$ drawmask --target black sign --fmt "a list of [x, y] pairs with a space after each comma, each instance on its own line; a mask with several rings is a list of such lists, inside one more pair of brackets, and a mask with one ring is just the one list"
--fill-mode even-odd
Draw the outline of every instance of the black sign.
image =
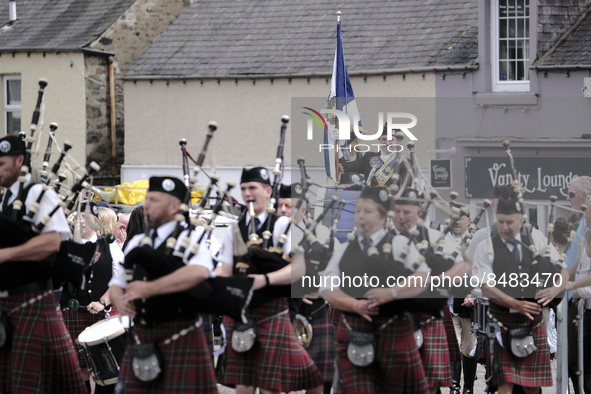
[[[591, 157], [562, 157], [558, 158], [548, 157], [524, 157], [515, 159], [515, 166], [520, 185], [523, 188], [524, 199], [548, 199], [550, 195], [556, 195], [559, 199], [565, 199], [568, 194], [568, 187], [575, 178], [585, 175], [591, 175]], [[508, 157], [465, 157], [465, 197], [470, 198], [491, 198], [494, 186], [504, 185], [513, 183], [513, 176], [511, 166]]]
[[451, 188], [451, 159], [444, 159], [442, 160], [430, 160], [430, 171], [431, 185], [435, 188]]

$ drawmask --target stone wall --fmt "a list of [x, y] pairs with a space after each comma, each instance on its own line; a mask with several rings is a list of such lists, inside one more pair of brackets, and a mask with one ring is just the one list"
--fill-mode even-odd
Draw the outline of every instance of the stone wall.
[[86, 151], [87, 163], [95, 161], [101, 165], [101, 170], [98, 177], [95, 178], [97, 184], [110, 184], [112, 172], [110, 112], [109, 97], [108, 62], [108, 57], [102, 56], [85, 54], [85, 74], [87, 77], [85, 82], [86, 92]]
[[[145, 52], [192, 2], [188, 0], [137, 0], [101, 36], [90, 45], [91, 48], [114, 53], [116, 127], [117, 161], [118, 172], [125, 160], [124, 153], [124, 106], [123, 81], [118, 77]], [[109, 159], [108, 165], [103, 166], [103, 175], [110, 178], [103, 178], [103, 183], [119, 183], [119, 176], [111, 178], [112, 173], [110, 135], [110, 120], [108, 108], [109, 103], [108, 74], [108, 67], [104, 68], [106, 74], [98, 74], [101, 66], [94, 67], [96, 60], [89, 58], [88, 62], [93, 64], [88, 75], [93, 74], [96, 70], [98, 78], [92, 78], [103, 81], [106, 85], [102, 89], [87, 80], [88, 95], [87, 104], [89, 117], [87, 132], [89, 162], [92, 157]], [[95, 112], [102, 111], [102, 123], [98, 118], [94, 120]]]

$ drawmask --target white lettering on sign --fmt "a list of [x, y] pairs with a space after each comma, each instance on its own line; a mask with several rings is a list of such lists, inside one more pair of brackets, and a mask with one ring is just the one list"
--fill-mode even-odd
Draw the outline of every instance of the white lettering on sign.
[[432, 165], [432, 170], [434, 174], [434, 179], [437, 180], [447, 180], [449, 177], [449, 173], [447, 169], [447, 168], [439, 166], [440, 165]]
[[[529, 193], [533, 193], [536, 191], [544, 193], [549, 188], [558, 188], [562, 196], [566, 197], [568, 194], [568, 188], [571, 182], [579, 176], [571, 172], [567, 174], [556, 174], [552, 175], [544, 174], [543, 167], [537, 167], [537, 176], [531, 177], [532, 174], [523, 174], [519, 171], [517, 174], [518, 181], [524, 192]], [[502, 174], [501, 170], [507, 167], [506, 163], [494, 163], [488, 170], [489, 176], [493, 187], [511, 184], [514, 178], [512, 173]]]

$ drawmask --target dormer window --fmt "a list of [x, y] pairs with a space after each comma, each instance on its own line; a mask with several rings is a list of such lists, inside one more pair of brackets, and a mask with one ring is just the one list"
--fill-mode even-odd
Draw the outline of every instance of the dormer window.
[[530, 14], [529, 0], [491, 0], [491, 33], [492, 87], [493, 92], [528, 92], [530, 88], [529, 64], [530, 44], [529, 34]]

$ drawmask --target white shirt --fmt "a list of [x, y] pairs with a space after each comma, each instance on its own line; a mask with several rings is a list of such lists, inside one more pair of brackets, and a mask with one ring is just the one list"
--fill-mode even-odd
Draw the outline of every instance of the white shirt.
[[[43, 234], [50, 232], [59, 232], [62, 241], [67, 241], [70, 237], [70, 228], [67, 222], [65, 214], [62, 208], [59, 208], [48, 223], [46, 224], [41, 232]], [[39, 209], [33, 219], [35, 225], [39, 224], [44, 216], [52, 212], [59, 202], [59, 196], [52, 190], [47, 190], [42, 198]], [[35, 184], [30, 189], [24, 203], [27, 213], [30, 208], [37, 200], [42, 190], [42, 184]], [[20, 183], [17, 181], [10, 186], [11, 196], [8, 201], [9, 205], [16, 200], [19, 191]], [[31, 183], [31, 174], [27, 174], [23, 190]], [[2, 199], [2, 205], [6, 196], [6, 190]]]
[[[424, 227], [428, 230], [428, 240], [431, 245], [436, 244], [440, 238], [442, 234], [440, 231], [428, 227]], [[456, 251], [457, 245], [453, 243], [444, 242], [443, 257], [447, 259], [452, 257], [452, 254]], [[463, 257], [461, 253], [459, 253], [454, 260], [454, 263], [459, 263], [457, 262], [463, 261]], [[394, 228], [394, 232], [398, 235], [402, 233], [395, 228]], [[415, 225], [408, 231], [414, 231], [418, 227]]]
[[[188, 261], [187, 265], [199, 265], [207, 268], [211, 276], [213, 269], [213, 263], [204, 239], [200, 245], [196, 255]], [[156, 249], [172, 234], [176, 226], [176, 221], [170, 221], [157, 228], [157, 236], [154, 241], [153, 248]], [[116, 286], [125, 289], [127, 285], [124, 269], [118, 269], [109, 283], [109, 286]], [[204, 227], [197, 227], [190, 235], [190, 245], [185, 249], [184, 257], [187, 258], [191, 252], [192, 247], [199, 239], [204, 230]], [[124, 252], [126, 256], [130, 251], [139, 246], [145, 234], [138, 234], [129, 241]], [[187, 230], [184, 230], [177, 239], [174, 250], [176, 251], [180, 249], [182, 241], [187, 235]], [[151, 235], [154, 230], [150, 230]]]
[[385, 163], [394, 155], [395, 155], [396, 152], [388, 152], [390, 151], [384, 152], [383, 149], [380, 152], [380, 159]]
[[[218, 259], [220, 261], [224, 264], [228, 264], [233, 266], [234, 262], [233, 249], [233, 242], [232, 227], [228, 227], [225, 232], [221, 250]], [[278, 244], [280, 236], [285, 233], [285, 231], [289, 223], [289, 219], [286, 217], [279, 217], [274, 225], [272, 238], [275, 246]], [[287, 239], [283, 246], [284, 254], [288, 254], [291, 253], [291, 226], [287, 233]], [[269, 214], [265, 211], [257, 216], [262, 226], [263, 225]], [[249, 226], [251, 218], [247, 212], [246, 217], [247, 228], [251, 228]]]
[[[489, 274], [493, 274], [494, 248], [490, 260], [487, 252], [488, 246], [488, 241], [478, 243], [474, 257], [473, 264], [473, 270], [472, 274], [482, 280], [483, 274], [486, 282]], [[532, 242], [538, 254], [544, 254], [547, 243], [546, 237], [538, 230], [532, 232]], [[560, 257], [558, 252], [553, 245], [551, 245], [550, 254], [550, 261], [557, 264]], [[504, 241], [511, 253], [514, 247], [513, 244]], [[523, 256], [523, 252], [521, 244], [518, 244], [517, 247], [520, 253], [520, 256]], [[515, 238], [521, 241], [521, 236], [519, 232]]]
[[446, 244], [449, 243], [455, 244], [456, 246], [460, 246], [462, 242], [463, 238], [463, 236], [455, 236], [453, 233], [453, 231], [449, 231], [446, 235], [444, 240]]
[[[336, 247], [334, 252], [322, 276], [321, 283], [326, 284], [332, 284], [331, 277], [336, 277], [341, 278], [340, 263], [349, 245], [349, 241]], [[428, 265], [424, 262], [419, 265], [415, 271], [413, 267], [421, 255], [411, 242], [409, 253], [403, 261], [405, 267], [415, 272], [430, 272]], [[403, 249], [408, 243], [408, 239], [406, 236], [396, 235], [392, 241], [392, 253], [394, 260], [401, 261], [401, 253]], [[381, 229], [370, 236], [371, 246], [377, 245], [386, 234], [386, 229]], [[330, 287], [322, 287], [318, 290], [321, 295], [324, 290], [330, 290]], [[361, 243], [364, 237], [359, 237], [357, 242]], [[340, 287], [333, 287], [334, 290]]]

